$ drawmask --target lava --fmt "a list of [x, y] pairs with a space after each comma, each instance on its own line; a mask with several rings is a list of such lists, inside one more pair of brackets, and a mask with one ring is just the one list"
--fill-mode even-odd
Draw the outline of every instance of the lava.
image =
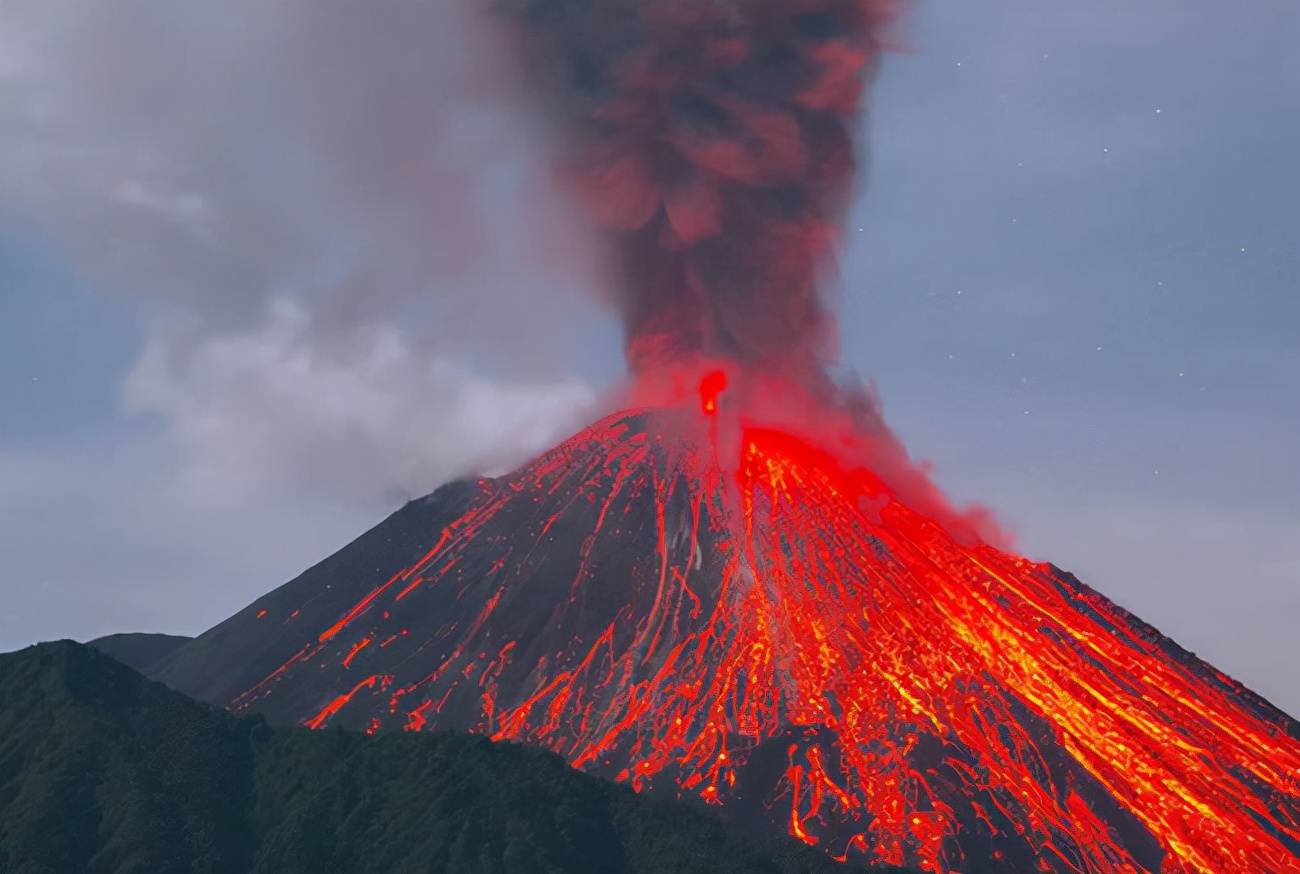
[[728, 382], [726, 372], [722, 370], [717, 370], [707, 373], [701, 380], [699, 390], [702, 411], [707, 415], [713, 415], [717, 413], [720, 395], [727, 387]]
[[[721, 457], [716, 436], [724, 378], [711, 374], [700, 387], [701, 405], [641, 410], [604, 419], [508, 478], [481, 482], [474, 497], [419, 561], [364, 594], [283, 667], [235, 702], [244, 708], [277, 693], [289, 673], [338, 666], [374, 672], [301, 719], [315, 729], [339, 718], [369, 730], [459, 728], [550, 748], [581, 767], [650, 789], [756, 815], [837, 856], [915, 865], [932, 872], [969, 870], [1276, 872], [1300, 870], [1300, 733], [1287, 717], [1057, 569], [980, 544], [960, 543], [941, 523], [905, 505], [883, 479], [783, 430], [736, 418], [736, 457]], [[400, 662], [382, 661], [369, 642], [401, 638]]]

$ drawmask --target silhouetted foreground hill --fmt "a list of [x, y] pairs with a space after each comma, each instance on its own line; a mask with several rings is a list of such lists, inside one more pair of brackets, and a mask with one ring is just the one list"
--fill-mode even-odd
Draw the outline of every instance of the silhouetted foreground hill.
[[215, 872], [448, 872], [585, 872], [759, 872], [813, 874], [849, 871], [816, 851], [789, 842], [762, 849], [731, 839], [716, 820], [684, 806], [636, 795], [628, 789], [578, 772], [550, 753], [461, 734], [389, 734], [376, 736], [270, 728], [259, 718], [238, 718], [183, 697], [89, 646], [59, 641], [0, 656], [0, 870], [7, 874]]

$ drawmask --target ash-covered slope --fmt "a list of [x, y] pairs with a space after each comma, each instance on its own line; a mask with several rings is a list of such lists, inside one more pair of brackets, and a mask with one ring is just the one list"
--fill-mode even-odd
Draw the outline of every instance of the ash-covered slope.
[[155, 676], [184, 691], [283, 723], [385, 730], [459, 728], [551, 748], [576, 765], [645, 789], [716, 805], [739, 824], [782, 829], [833, 854], [949, 871], [1284, 871], [1300, 869], [1300, 735], [1294, 721], [1066, 574], [983, 546], [960, 545], [942, 526], [905, 506], [883, 482], [781, 432], [746, 426], [720, 439], [717, 418], [675, 410], [608, 418], [507, 478], [454, 485], [407, 507], [343, 551], [180, 649]]
[[147, 673], [160, 667], [162, 662], [178, 649], [193, 640], [193, 638], [169, 634], [128, 632], [108, 635], [88, 641], [87, 645], [107, 654], [137, 671]]
[[[463, 512], [479, 487], [475, 483], [450, 483], [427, 497], [413, 501], [333, 555], [180, 648], [146, 671], [147, 675], [197, 699], [224, 705], [281, 665], [317, 633], [320, 624], [331, 624], [375, 584], [405, 569], [437, 542], [443, 528]], [[280, 721], [293, 721], [291, 716], [272, 712], [267, 715]]]

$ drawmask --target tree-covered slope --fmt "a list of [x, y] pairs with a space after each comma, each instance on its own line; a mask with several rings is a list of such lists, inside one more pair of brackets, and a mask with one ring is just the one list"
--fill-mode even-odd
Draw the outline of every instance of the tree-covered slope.
[[41, 645], [0, 657], [0, 871], [27, 874], [50, 872], [223, 872], [245, 870], [253, 858], [253, 838], [244, 810], [252, 787], [256, 723], [236, 721], [151, 682], [96, 649], [68, 642]]
[[53, 874], [57, 872], [305, 872], [529, 872], [781, 872], [819, 874], [846, 870], [806, 847], [780, 841], [768, 849], [731, 838], [717, 821], [691, 808], [636, 795], [626, 788], [574, 771], [553, 754], [459, 734], [366, 735], [269, 728], [258, 718], [237, 719], [145, 679], [99, 650], [61, 641], [0, 656], [0, 869], [8, 874]]

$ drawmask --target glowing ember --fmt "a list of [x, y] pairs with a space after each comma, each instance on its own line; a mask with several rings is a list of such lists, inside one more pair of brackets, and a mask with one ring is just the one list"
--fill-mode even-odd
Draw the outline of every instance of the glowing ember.
[[283, 666], [235, 703], [256, 708], [291, 686], [294, 675], [329, 675], [336, 691], [299, 717], [315, 729], [336, 721], [369, 730], [459, 728], [551, 748], [579, 767], [712, 805], [740, 818], [767, 820], [837, 856], [913, 864], [927, 870], [1276, 872], [1300, 869], [1300, 741], [1289, 719], [1067, 575], [983, 545], [961, 545], [942, 525], [904, 505], [886, 483], [787, 433], [736, 419], [735, 458], [716, 441], [722, 378], [714, 374], [701, 387], [704, 417], [692, 405], [612, 416], [505, 479], [485, 482], [424, 558], [364, 594]]
[[699, 390], [703, 412], [708, 416], [717, 413], [719, 397], [727, 386], [727, 377], [724, 371], [719, 370], [708, 373], [701, 381]]

